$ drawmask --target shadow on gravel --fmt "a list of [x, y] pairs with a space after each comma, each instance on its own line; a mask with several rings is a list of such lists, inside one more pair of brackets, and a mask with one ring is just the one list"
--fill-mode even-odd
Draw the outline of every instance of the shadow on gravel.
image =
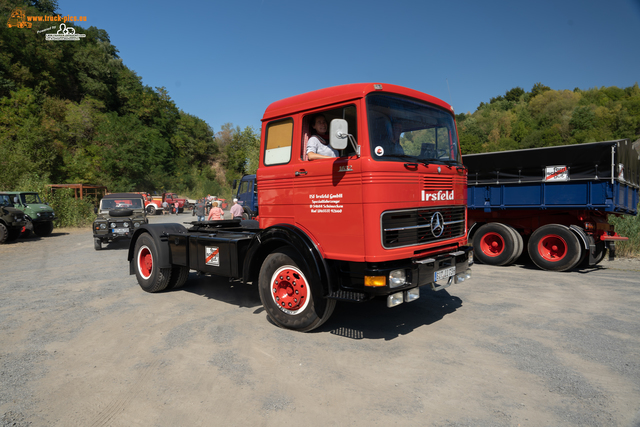
[[462, 300], [458, 297], [450, 295], [446, 290], [435, 292], [421, 288], [420, 299], [391, 308], [386, 307], [386, 298], [377, 298], [373, 300], [361, 303], [338, 302], [331, 318], [323, 326], [311, 332], [326, 332], [343, 337], [353, 339], [379, 339], [390, 340], [409, 333], [417, 328], [435, 323], [455, 311], [462, 306]]
[[262, 306], [259, 296], [257, 288], [250, 285], [246, 285], [239, 282], [229, 282], [227, 278], [215, 276], [198, 276], [195, 272], [191, 272], [185, 285], [181, 288], [168, 292], [179, 292], [183, 291], [191, 293], [242, 307], [250, 308]]

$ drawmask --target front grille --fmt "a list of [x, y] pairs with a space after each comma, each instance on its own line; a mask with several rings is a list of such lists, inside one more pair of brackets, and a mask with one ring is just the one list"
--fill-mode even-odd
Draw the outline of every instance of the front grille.
[[[382, 237], [383, 248], [395, 248], [418, 245], [464, 236], [465, 230], [465, 214], [466, 210], [464, 206], [455, 207], [441, 207], [384, 212], [381, 217]], [[438, 212], [442, 215], [443, 225], [442, 235], [437, 236], [433, 234], [431, 225], [433, 216]]]

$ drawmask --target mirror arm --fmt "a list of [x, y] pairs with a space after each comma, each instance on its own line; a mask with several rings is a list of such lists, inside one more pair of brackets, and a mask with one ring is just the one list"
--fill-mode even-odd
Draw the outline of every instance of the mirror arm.
[[355, 139], [352, 134], [346, 134], [341, 132], [337, 132], [337, 136], [340, 138], [348, 138], [357, 155], [357, 157], [360, 157], [360, 147], [355, 140]]

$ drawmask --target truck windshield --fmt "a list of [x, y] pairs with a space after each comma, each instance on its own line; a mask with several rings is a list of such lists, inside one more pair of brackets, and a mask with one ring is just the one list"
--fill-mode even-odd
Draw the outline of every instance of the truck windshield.
[[370, 94], [367, 98], [367, 110], [370, 146], [372, 158], [379, 161], [387, 161], [456, 164], [461, 163], [454, 118], [449, 112], [422, 101], [388, 94]]

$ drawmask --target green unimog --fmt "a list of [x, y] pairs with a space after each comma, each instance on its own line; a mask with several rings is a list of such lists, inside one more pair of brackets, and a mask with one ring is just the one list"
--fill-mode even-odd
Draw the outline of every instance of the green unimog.
[[97, 251], [102, 249], [102, 243], [111, 242], [120, 238], [130, 238], [134, 232], [140, 225], [148, 223], [143, 195], [134, 193], [113, 193], [105, 196], [101, 199], [99, 208], [96, 211], [97, 217], [93, 224], [94, 247]]
[[17, 239], [20, 235], [22, 230], [26, 223], [25, 215], [22, 211], [15, 208], [9, 195], [0, 194], [0, 244], [8, 243]]
[[38, 192], [20, 191], [6, 191], [0, 193], [0, 195], [4, 195], [9, 196], [14, 207], [24, 212], [27, 222], [23, 233], [23, 237], [29, 237], [32, 232], [41, 237], [49, 236], [53, 230], [53, 221], [56, 219], [54, 211], [49, 205], [41, 200]]

